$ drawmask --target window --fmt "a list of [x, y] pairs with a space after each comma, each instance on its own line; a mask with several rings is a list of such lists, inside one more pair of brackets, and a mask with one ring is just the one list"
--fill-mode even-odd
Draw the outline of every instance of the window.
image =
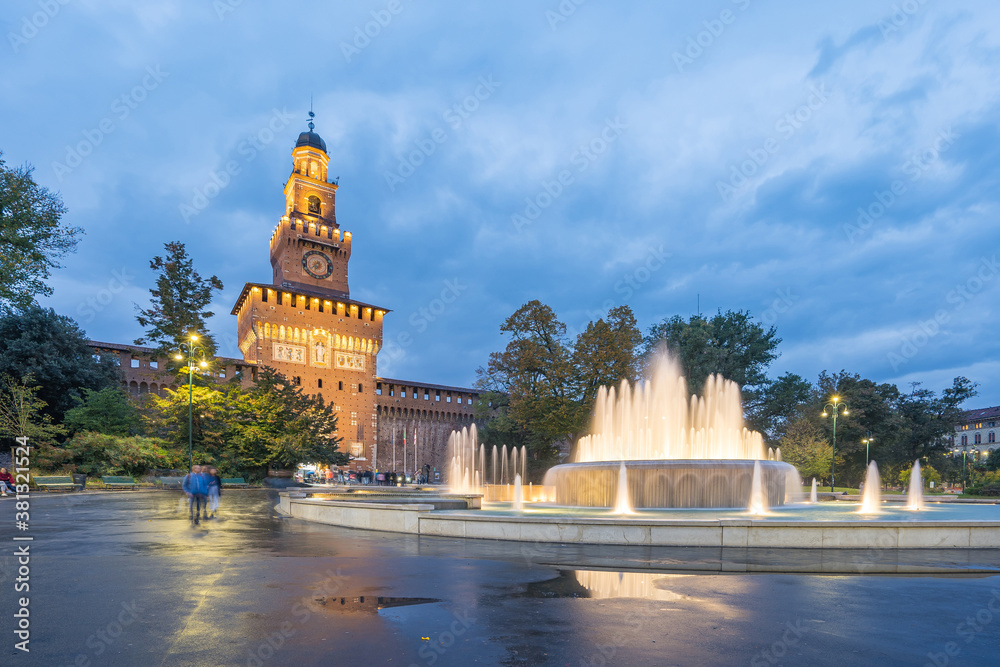
[[342, 381], [338, 381], [338, 390], [343, 390], [343, 383]]
[[149, 367], [153, 369], [158, 369], [158, 361], [150, 361], [149, 363]]
[[360, 383], [359, 382], [357, 391], [360, 393], [364, 392], [363, 391], [363, 385]]
[[131, 359], [130, 362], [130, 367], [133, 368], [138, 368], [140, 367], [140, 363], [138, 359]]
[[459, 395], [456, 399], [456, 400], [458, 404], [462, 404], [462, 397], [460, 396]]
[[299, 386], [301, 385], [301, 377], [299, 376], [294, 376], [292, 379], [292, 384]]
[[966, 435], [962, 435], [961, 438], [961, 444], [963, 447], [968, 445], [968, 436]]
[[428, 392], [426, 390], [423, 397], [426, 402], [427, 399], [428, 401], [430, 397]]
[[262, 290], [262, 299], [261, 299], [263, 303], [267, 303], [268, 299], [268, 291], [269, 290], [266, 289]]
[[323, 386], [323, 381], [322, 379], [318, 379], [318, 388], [322, 388]]
[[[382, 395], [382, 387], [381, 383], [377, 383], [376, 386], [376, 392], [375, 390], [376, 395]], [[391, 396], [393, 395], [392, 390], [390, 384], [389, 395]]]
[[92, 357], [94, 360], [94, 361], [99, 363], [101, 359], [101, 356], [98, 354], [93, 354]]
[[447, 403], [451, 403], [452, 401], [452, 397], [450, 394], [446, 396], [446, 401]]
[[310, 214], [319, 215], [321, 214], [321, 201], [316, 195], [312, 195], [307, 198], [308, 211]]
[[280, 291], [278, 292], [277, 293], [277, 304], [282, 306], [283, 302], [282, 294]]
[[435, 400], [436, 402], [440, 402], [441, 400], [441, 396], [440, 392], [436, 392], [435, 395]]
[[400, 397], [402, 398], [406, 398], [406, 393], [407, 393], [405, 388], [404, 388], [400, 390]]
[[988, 435], [988, 442], [990, 443], [994, 443], [996, 442], [995, 437], [995, 432], [991, 431]]
[[350, 415], [351, 421], [351, 425], [356, 427], [357, 423], [357, 412], [351, 412]]
[[982, 440], [981, 434], [980, 433], [976, 433], [974, 437], [974, 444], [981, 444]]

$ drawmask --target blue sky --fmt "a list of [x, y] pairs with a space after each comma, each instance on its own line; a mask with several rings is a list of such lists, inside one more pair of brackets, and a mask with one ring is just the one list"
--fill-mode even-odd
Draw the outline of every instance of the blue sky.
[[1000, 186], [1000, 6], [985, 1], [804, 3], [718, 0], [704, 3], [512, 2], [306, 2], [38, 0], [3, 3], [0, 54], [0, 147], [8, 164], [33, 163], [38, 181], [62, 194], [70, 223], [85, 228], [86, 236], [51, 281], [56, 293], [44, 303], [76, 318], [95, 340], [129, 342], [140, 334], [132, 304], [145, 305], [154, 276], [147, 263], [170, 240], [185, 242], [200, 271], [224, 281], [211, 326], [227, 355], [238, 356], [231, 306], [246, 281], [270, 281], [268, 239], [283, 209], [282, 186], [290, 171], [290, 149], [306, 121], [310, 95], [331, 156], [330, 175], [339, 175], [338, 222], [355, 237], [350, 276], [353, 297], [388, 307], [380, 375], [447, 384], [469, 385], [490, 352], [505, 345], [498, 326], [530, 298], [549, 303], [574, 334], [613, 305], [630, 304], [644, 329], [667, 316], [746, 308], [783, 337], [772, 373], [796, 372], [814, 381], [819, 371], [843, 369], [906, 389], [912, 381], [939, 391], [960, 374], [979, 382], [981, 395], [967, 407], [999, 404]]

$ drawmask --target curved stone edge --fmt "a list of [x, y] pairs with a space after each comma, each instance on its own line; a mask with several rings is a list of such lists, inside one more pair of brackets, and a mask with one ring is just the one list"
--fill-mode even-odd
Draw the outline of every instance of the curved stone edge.
[[876, 554], [880, 550], [921, 549], [1000, 549], [1000, 521], [982, 522], [973, 521], [881, 522], [863, 523], [839, 521], [822, 522], [737, 519], [672, 520], [497, 516], [471, 511], [435, 511], [432, 505], [332, 501], [290, 497], [283, 493], [276, 510], [291, 517], [342, 527], [433, 536], [501, 540], [541, 543], [578, 543], [582, 544], [782, 549], [863, 549]]

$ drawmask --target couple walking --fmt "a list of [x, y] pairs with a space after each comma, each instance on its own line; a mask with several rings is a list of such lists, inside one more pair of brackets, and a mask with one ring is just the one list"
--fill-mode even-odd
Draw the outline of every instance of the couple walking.
[[[189, 514], [194, 523], [198, 525], [200, 513], [206, 519], [214, 517], [218, 510], [221, 491], [221, 479], [216, 469], [203, 466], [193, 465], [189, 474], [184, 477], [182, 488], [189, 498]], [[211, 517], [209, 511], [213, 512]]]

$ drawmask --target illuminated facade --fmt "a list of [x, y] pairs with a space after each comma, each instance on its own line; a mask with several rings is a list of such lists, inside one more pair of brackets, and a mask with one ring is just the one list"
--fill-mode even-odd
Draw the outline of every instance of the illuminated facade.
[[340, 228], [335, 211], [337, 183], [327, 180], [329, 159], [324, 142], [310, 124], [309, 131], [301, 133], [292, 152], [293, 168], [284, 188], [286, 208], [270, 240], [270, 258], [273, 271], [272, 284], [246, 283], [231, 313], [237, 316], [239, 346], [246, 362], [274, 368], [307, 393], [316, 394], [333, 403], [338, 414], [338, 435], [344, 439], [340, 450], [353, 456], [352, 468], [369, 469], [377, 429], [375, 400], [377, 356], [382, 344], [382, 323], [388, 309], [351, 299], [348, 278], [348, 265], [351, 254], [351, 233]]

